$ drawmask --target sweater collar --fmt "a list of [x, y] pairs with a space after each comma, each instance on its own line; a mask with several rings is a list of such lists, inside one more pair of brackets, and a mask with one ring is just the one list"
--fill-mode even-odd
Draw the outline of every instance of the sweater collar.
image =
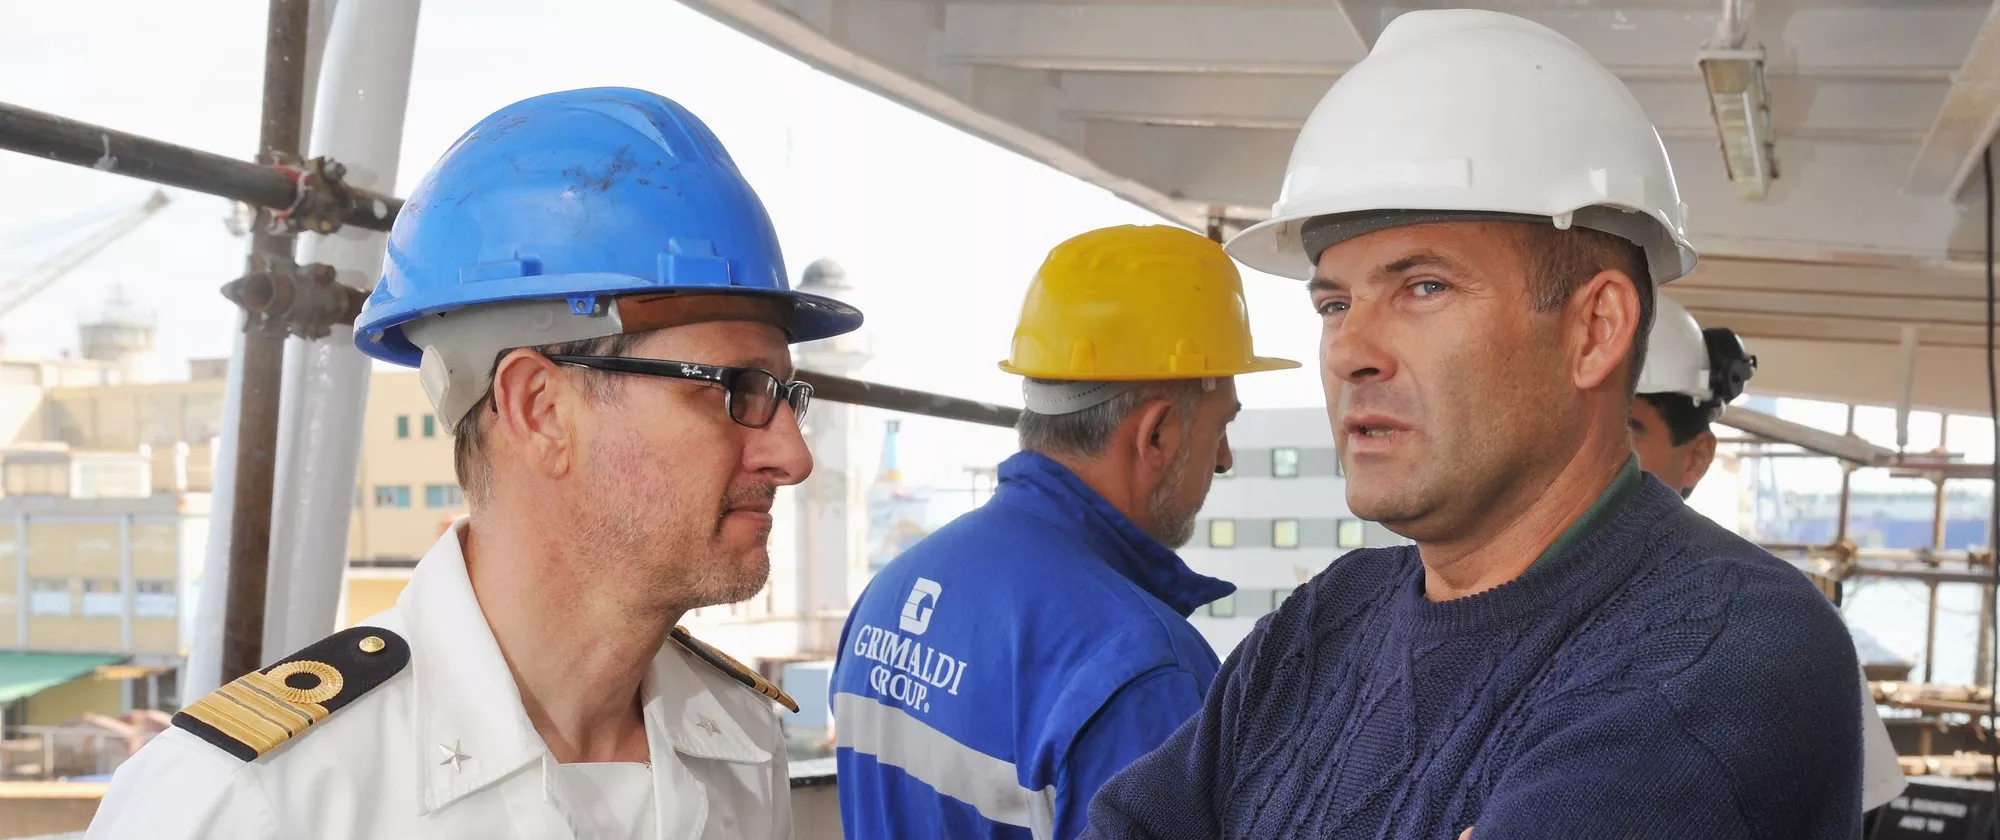
[[1486, 632], [1509, 623], [1537, 616], [1553, 620], [1552, 613], [1590, 610], [1633, 575], [1645, 561], [1644, 539], [1662, 519], [1685, 506], [1677, 494], [1653, 477], [1632, 470], [1629, 463], [1591, 509], [1527, 570], [1511, 581], [1481, 593], [1442, 602], [1425, 600], [1423, 567], [1414, 546], [1404, 548], [1411, 560], [1409, 575], [1401, 587], [1402, 612], [1421, 636], [1447, 637]]
[[1013, 505], [1067, 529], [1091, 547], [1099, 560], [1186, 618], [1197, 608], [1235, 592], [1233, 583], [1195, 573], [1176, 553], [1152, 537], [1066, 467], [1037, 452], [1020, 452], [999, 464], [995, 503]]

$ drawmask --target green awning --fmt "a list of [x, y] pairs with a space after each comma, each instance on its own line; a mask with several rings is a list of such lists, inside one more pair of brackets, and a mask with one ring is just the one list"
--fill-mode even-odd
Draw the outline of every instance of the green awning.
[[11, 702], [90, 674], [98, 667], [124, 661], [127, 657], [118, 655], [50, 653], [46, 652], [0, 652], [0, 704]]

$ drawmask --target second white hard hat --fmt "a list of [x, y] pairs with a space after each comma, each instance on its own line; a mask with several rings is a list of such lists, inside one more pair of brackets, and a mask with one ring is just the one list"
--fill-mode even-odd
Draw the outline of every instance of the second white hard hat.
[[1341, 78], [1314, 109], [1298, 136], [1271, 219], [1244, 230], [1227, 244], [1232, 256], [1255, 270], [1309, 280], [1317, 255], [1308, 255], [1300, 230], [1309, 219], [1409, 210], [1415, 218], [1491, 213], [1548, 218], [1561, 228], [1573, 224], [1621, 236], [1644, 249], [1653, 282], [1665, 283], [1691, 271], [1697, 258], [1684, 233], [1684, 210], [1664, 147], [1643, 109], [1621, 81], [1573, 42], [1541, 24], [1501, 13], [1459, 9], [1409, 12], [1390, 22], [1367, 57]]
[[1654, 321], [1649, 337], [1645, 362], [1635, 392], [1639, 394], [1675, 393], [1690, 397], [1700, 404], [1713, 398], [1710, 355], [1700, 325], [1682, 305], [1664, 296], [1657, 296], [1655, 303]]

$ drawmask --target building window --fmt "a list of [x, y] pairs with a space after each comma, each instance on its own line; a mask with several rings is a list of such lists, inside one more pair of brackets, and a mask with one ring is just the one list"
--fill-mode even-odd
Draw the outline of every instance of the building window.
[[423, 437], [428, 439], [436, 437], [436, 419], [434, 415], [426, 414], [422, 418], [422, 427]]
[[1236, 531], [1234, 519], [1216, 519], [1209, 522], [1209, 547], [1224, 548], [1234, 547], [1236, 542]]
[[1342, 548], [1352, 548], [1363, 547], [1365, 540], [1364, 524], [1361, 520], [1342, 519], [1338, 521], [1338, 546]]
[[1299, 521], [1295, 519], [1281, 519], [1273, 521], [1272, 540], [1272, 546], [1278, 548], [1297, 548], [1299, 544]]
[[396, 437], [399, 439], [408, 439], [410, 436], [410, 419], [408, 415], [398, 415], [396, 418]]
[[411, 488], [406, 485], [378, 485], [375, 489], [375, 505], [379, 508], [409, 508], [411, 504]]
[[67, 579], [49, 579], [39, 578], [30, 580], [30, 595], [29, 610], [31, 615], [44, 616], [67, 616], [72, 614], [72, 600]]
[[119, 581], [114, 579], [88, 579], [83, 582], [82, 614], [87, 617], [115, 617], [123, 614], [123, 603]]
[[1211, 617], [1224, 618], [1232, 618], [1236, 616], [1235, 594], [1230, 594], [1208, 604], [1208, 610]]
[[169, 580], [142, 580], [135, 582], [134, 616], [138, 618], [174, 618], [177, 613], [177, 598], [174, 589], [174, 582]]
[[430, 508], [454, 508], [462, 505], [463, 499], [461, 488], [454, 484], [434, 484], [426, 486], [425, 490], [426, 506]]
[[1290, 446], [1272, 449], [1272, 476], [1279, 478], [1290, 478], [1299, 476], [1299, 450]]

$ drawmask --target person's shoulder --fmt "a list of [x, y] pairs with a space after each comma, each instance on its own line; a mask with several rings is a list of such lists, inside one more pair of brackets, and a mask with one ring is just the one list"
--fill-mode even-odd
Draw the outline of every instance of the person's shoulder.
[[255, 762], [308, 732], [405, 671], [410, 662], [410, 646], [400, 635], [383, 627], [358, 626], [335, 633], [266, 668], [243, 675], [191, 704], [171, 718], [174, 726], [241, 762]]
[[1715, 609], [1727, 609], [1731, 614], [1789, 636], [1812, 635], [1847, 637], [1847, 632], [1828, 596], [1808, 578], [1805, 572], [1687, 507], [1669, 516], [1670, 543], [1663, 547], [1652, 575], [1662, 589], [1679, 592], [1686, 602], [1708, 602]]
[[[256, 777], [298, 769], [319, 780], [338, 777], [343, 743], [379, 743], [379, 738], [323, 734], [325, 730], [357, 725], [381, 729], [365, 720], [379, 717], [380, 689], [405, 673], [410, 660], [409, 645], [395, 632], [376, 626], [357, 626], [331, 635], [266, 668], [243, 675], [194, 701], [171, 718], [171, 726], [154, 738], [117, 771], [91, 829], [91, 837], [253, 836], [276, 831], [277, 808], [261, 793]], [[356, 767], [355, 777], [373, 777], [373, 771]]]
[[1664, 516], [1652, 538], [1651, 558], [1580, 632], [1578, 650], [1602, 650], [1612, 659], [1628, 659], [1646, 665], [1627, 674], [1650, 681], [1664, 681], [1684, 672], [1700, 683], [1782, 682], [1793, 677], [1833, 683], [1852, 683], [1857, 661], [1846, 626], [1828, 598], [1799, 570], [1689, 508], [1684, 508]]
[[1422, 574], [1422, 564], [1414, 546], [1353, 549], [1339, 556], [1286, 598], [1278, 608], [1258, 621], [1254, 630], [1237, 648], [1239, 667], [1264, 679], [1275, 679], [1280, 672], [1303, 660], [1294, 655], [1308, 646], [1352, 644], [1364, 634], [1357, 630], [1368, 618], [1395, 604], [1397, 592], [1416, 585]]
[[1383, 605], [1394, 591], [1421, 575], [1422, 563], [1415, 546], [1400, 546], [1354, 549], [1337, 557], [1295, 592], [1285, 605], [1291, 613], [1302, 618], [1309, 615], [1319, 619], [1348, 617]]
[[690, 664], [710, 686], [712, 692], [729, 705], [753, 711], [755, 720], [775, 722], [771, 704], [775, 703], [793, 712], [800, 711], [796, 701], [758, 671], [747, 666], [721, 650], [695, 637], [684, 627], [676, 626], [670, 633], [671, 645], [691, 660]]
[[278, 836], [275, 810], [247, 782], [249, 763], [223, 752], [186, 729], [172, 727], [160, 733], [117, 769], [86, 834], [90, 840], [122, 840], [129, 838], [188, 840], [217, 836], [240, 837]]

